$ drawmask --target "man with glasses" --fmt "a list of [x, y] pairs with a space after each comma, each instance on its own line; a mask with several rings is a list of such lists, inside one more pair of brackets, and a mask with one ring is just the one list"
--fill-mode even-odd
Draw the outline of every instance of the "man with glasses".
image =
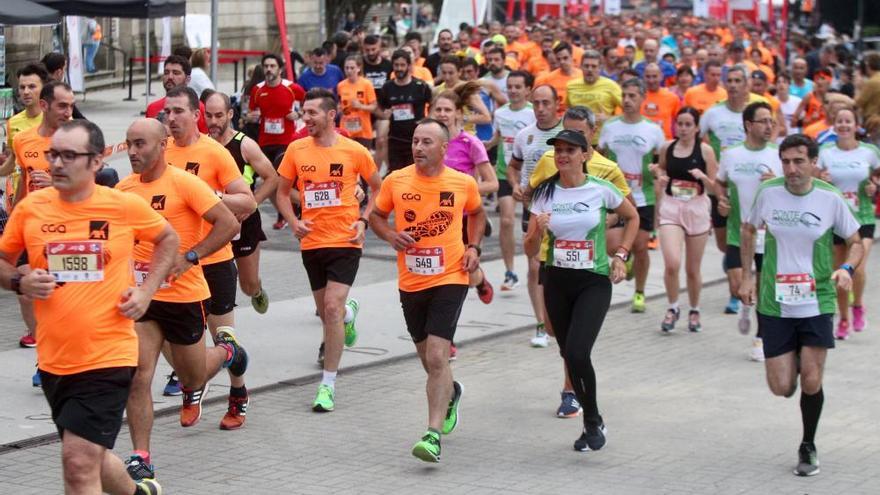
[[[0, 240], [0, 287], [34, 299], [38, 326], [38, 353], [43, 390], [62, 443], [61, 452], [65, 493], [107, 493], [123, 495], [159, 495], [162, 489], [154, 480], [132, 481], [120, 459], [111, 453], [122, 424], [123, 413], [138, 360], [138, 341], [133, 322], [145, 313], [152, 297], [170, 271], [180, 241], [171, 226], [140, 197], [94, 184], [96, 172], [101, 168], [104, 140], [100, 129], [88, 121], [74, 120], [52, 129], [51, 142], [40, 151], [51, 170], [51, 185], [34, 190], [18, 203]], [[130, 287], [134, 246], [137, 241], [153, 243], [154, 253], [143, 286]], [[56, 85], [48, 88], [58, 99], [50, 98], [50, 106], [64, 101], [64, 111], [71, 109], [73, 96], [68, 86]], [[25, 248], [33, 270], [23, 274], [13, 265]]]

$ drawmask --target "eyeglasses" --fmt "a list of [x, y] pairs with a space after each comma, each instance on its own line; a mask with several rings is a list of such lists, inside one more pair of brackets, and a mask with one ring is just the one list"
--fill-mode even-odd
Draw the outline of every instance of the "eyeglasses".
[[57, 150], [51, 149], [44, 151], [44, 157], [49, 163], [53, 163], [60, 158], [63, 164], [67, 165], [73, 163], [79, 156], [93, 156], [97, 153], [87, 152], [77, 152], [70, 150]]

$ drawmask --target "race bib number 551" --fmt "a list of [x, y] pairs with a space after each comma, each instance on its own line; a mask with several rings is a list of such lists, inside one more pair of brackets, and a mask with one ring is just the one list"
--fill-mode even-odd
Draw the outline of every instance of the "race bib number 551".
[[594, 249], [592, 240], [577, 241], [561, 240], [556, 240], [554, 244], [553, 259], [553, 265], [561, 268], [580, 269], [592, 269], [594, 266]]
[[103, 243], [94, 241], [62, 241], [46, 243], [46, 251], [49, 271], [58, 282], [89, 282], [102, 281], [104, 277], [104, 252]]

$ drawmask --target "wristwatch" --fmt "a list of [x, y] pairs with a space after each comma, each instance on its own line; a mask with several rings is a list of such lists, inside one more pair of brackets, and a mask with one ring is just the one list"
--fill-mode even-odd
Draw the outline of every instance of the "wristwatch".
[[847, 271], [851, 277], [854, 275], [855, 268], [850, 264], [849, 263], [845, 263], [841, 265], [840, 265], [839, 269], [842, 269]]
[[466, 246], [466, 250], [467, 248], [471, 248], [475, 249], [478, 255], [478, 257], [481, 256], [481, 248], [478, 246], [474, 244], [469, 244]]
[[625, 250], [625, 248], [622, 248], [615, 252], [614, 256], [620, 259], [624, 262], [628, 262], [630, 255], [629, 251]]
[[21, 291], [21, 286], [20, 286], [22, 275], [18, 274], [10, 278], [10, 290], [14, 292], [18, 295], [23, 295]]
[[184, 256], [186, 261], [190, 262], [194, 265], [199, 265], [199, 262], [200, 258], [197, 252], [193, 250], [190, 250], [186, 252]]

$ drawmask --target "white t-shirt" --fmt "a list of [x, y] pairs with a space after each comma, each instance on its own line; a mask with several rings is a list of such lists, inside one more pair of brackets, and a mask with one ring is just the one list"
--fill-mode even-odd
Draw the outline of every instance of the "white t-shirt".
[[500, 91], [506, 97], [508, 97], [507, 90], [507, 78], [509, 74], [509, 71], [505, 70], [502, 78], [495, 78], [490, 72], [480, 79], [493, 83]]
[[196, 92], [197, 96], [201, 96], [202, 92], [206, 89], [214, 90], [215, 88], [212, 82], [204, 70], [198, 67], [193, 67], [192, 69], [190, 82], [188, 83], [188, 87], [192, 88]]
[[616, 117], [609, 120], [604, 124], [600, 134], [598, 144], [604, 155], [611, 160], [616, 162], [623, 173], [631, 190], [634, 199], [639, 207], [655, 204], [655, 198], [653, 182], [653, 175], [650, 171], [649, 166], [653, 161], [654, 154], [658, 153], [665, 141], [665, 136], [661, 127], [655, 123], [645, 118], [636, 123], [626, 123], [622, 117]]
[[865, 193], [864, 188], [871, 174], [880, 167], [880, 151], [875, 145], [860, 142], [857, 148], [850, 150], [842, 150], [836, 143], [823, 146], [820, 150], [817, 164], [820, 169], [829, 171], [832, 184], [840, 190], [861, 225], [874, 225], [875, 221], [873, 199]]
[[792, 116], [800, 104], [802, 99], [793, 95], [789, 95], [789, 99], [784, 102], [780, 101], [780, 109], [782, 112], [785, 119], [788, 131], [786, 135], [796, 134], [802, 130], [798, 127], [794, 127], [792, 121]]
[[709, 137], [709, 141], [716, 153], [716, 157], [720, 157], [720, 152], [731, 146], [742, 143], [745, 139], [745, 132], [741, 112], [732, 112], [724, 101], [709, 108], [702, 116], [700, 120], [700, 133]]
[[[521, 110], [514, 110], [507, 104], [497, 109], [494, 114], [494, 125], [501, 138], [501, 145], [498, 149], [498, 155], [496, 169], [499, 174], [506, 173], [506, 167], [509, 162], [512, 155], [513, 147], [515, 138], [519, 131], [535, 123], [535, 116], [531, 103], [527, 103]], [[499, 178], [504, 181], [504, 176]]]
[[538, 161], [546, 151], [553, 147], [546, 143], [551, 138], [556, 136], [563, 128], [561, 118], [558, 123], [553, 127], [549, 129], [543, 130], [539, 128], [536, 122], [520, 131], [515, 137], [512, 152], [512, 157], [523, 162], [520, 180], [520, 185], [524, 188], [528, 185], [530, 176], [534, 169]]
[[732, 146], [722, 152], [717, 176], [719, 181], [727, 182], [728, 193], [731, 209], [728, 215], [727, 238], [727, 245], [739, 246], [741, 222], [747, 221], [756, 193], [762, 182], [761, 177], [765, 172], [771, 172], [777, 177], [783, 176], [781, 161], [778, 154], [778, 147], [774, 144], [768, 144], [760, 150], [753, 150], [748, 148], [743, 144]]

